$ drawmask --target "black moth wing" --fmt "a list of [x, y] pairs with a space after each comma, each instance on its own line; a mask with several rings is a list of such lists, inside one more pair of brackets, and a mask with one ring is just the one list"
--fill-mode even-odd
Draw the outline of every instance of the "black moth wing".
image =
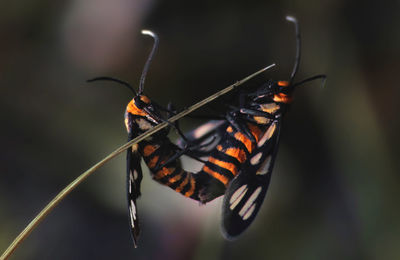
[[252, 152], [239, 173], [231, 182], [227, 189], [223, 200], [222, 211], [222, 232], [226, 239], [232, 240], [245, 231], [255, 218], [264, 200], [269, 185], [278, 147], [281, 122], [280, 119], [273, 121], [269, 128], [274, 127], [274, 131], [271, 137], [260, 146], [262, 138], [259, 142], [259, 146]]
[[198, 157], [202, 157], [209, 156], [210, 152], [219, 144], [222, 138], [226, 128], [228, 124], [227, 124], [226, 120], [211, 120], [197, 127], [193, 130], [185, 134], [186, 141], [182, 137], [178, 139], [177, 144], [182, 150], [188, 140], [190, 148], [188, 152], [193, 156]]
[[[136, 201], [140, 194], [140, 185], [142, 178], [141, 159], [140, 155], [136, 149], [137, 145], [135, 145], [127, 150], [127, 187], [128, 207], [130, 227], [133, 240], [134, 246], [137, 247], [137, 241], [140, 233], [139, 220], [137, 212], [137, 208]], [[133, 135], [130, 133], [128, 137], [128, 141], [133, 140]]]

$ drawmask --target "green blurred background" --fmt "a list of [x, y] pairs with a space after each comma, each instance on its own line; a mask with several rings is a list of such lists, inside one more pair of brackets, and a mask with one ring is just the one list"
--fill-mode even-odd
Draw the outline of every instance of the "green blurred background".
[[[202, 206], [152, 181], [146, 171], [139, 207], [142, 224], [142, 233], [138, 250], [133, 248], [129, 232], [125, 192], [125, 156], [119, 156], [91, 177], [58, 206], [21, 246], [11, 259], [400, 259], [399, 159], [399, 127], [400, 15], [399, 1], [244, 1], [164, 1], [124, 0], [48, 1], [3, 1], [0, 5], [0, 108], [1, 112], [0, 201], [0, 252], [4, 251], [8, 245], [33, 217], [65, 186], [82, 172], [126, 141], [123, 119], [124, 110], [132, 95], [128, 90], [108, 82], [87, 85], [84, 80], [97, 76], [108, 75], [127, 80], [137, 87], [141, 71], [152, 44], [150, 38], [140, 35], [141, 28], [151, 29], [159, 34], [161, 44], [147, 78], [145, 92], [154, 100], [164, 105], [169, 101], [182, 109], [272, 62], [278, 63], [276, 68], [251, 81], [249, 85], [260, 84], [268, 78], [288, 79], [295, 55], [293, 26], [283, 18], [289, 14], [298, 17], [302, 31], [302, 60], [297, 80], [321, 73], [329, 75], [326, 86], [322, 89], [318, 81], [297, 89], [295, 101], [284, 122], [280, 149], [268, 194], [260, 213], [252, 225], [238, 240], [231, 242], [224, 241], [219, 230], [221, 199]], [[184, 119], [184, 125], [187, 130], [198, 121]]]

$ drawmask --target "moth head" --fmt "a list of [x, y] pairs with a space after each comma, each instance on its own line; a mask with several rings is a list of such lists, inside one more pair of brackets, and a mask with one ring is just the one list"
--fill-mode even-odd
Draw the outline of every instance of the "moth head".
[[279, 81], [269, 80], [252, 94], [251, 93], [250, 98], [252, 98], [252, 101], [261, 104], [272, 102], [283, 103], [290, 103], [292, 100], [292, 96], [294, 87], [290, 83], [289, 81]]
[[150, 129], [156, 125], [162, 122], [161, 117], [155, 108], [154, 105], [148, 97], [144, 95], [137, 95], [129, 102], [126, 109], [125, 118], [125, 124], [128, 132], [133, 130], [141, 132], [144, 132]]
[[142, 117], [147, 119], [155, 124], [160, 123], [160, 116], [157, 112], [155, 108], [155, 106], [148, 97], [142, 94], [139, 94], [134, 97], [128, 104], [126, 111], [132, 115], [136, 117]]
[[133, 101], [135, 106], [140, 110], [142, 110], [148, 107], [150, 107], [152, 106], [151, 101], [148, 97], [142, 94], [139, 94], [135, 96], [132, 101]]

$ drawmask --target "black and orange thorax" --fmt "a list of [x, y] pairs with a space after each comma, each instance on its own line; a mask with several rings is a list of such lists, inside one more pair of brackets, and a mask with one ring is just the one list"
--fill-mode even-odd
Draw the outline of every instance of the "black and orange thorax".
[[[241, 169], [250, 158], [255, 148], [263, 146], [274, 134], [277, 129], [277, 124], [276, 119], [281, 116], [286, 109], [286, 106], [292, 101], [292, 97], [283, 93], [278, 93], [271, 96], [269, 100], [260, 104], [254, 103], [247, 108], [267, 113], [270, 116], [256, 115], [241, 115], [250, 121], [246, 123], [246, 126], [249, 130], [251, 135], [254, 137], [253, 141], [245, 134], [236, 130], [231, 126], [227, 126], [224, 137], [221, 143], [217, 145], [205, 164], [202, 170], [207, 173], [227, 187], [232, 179], [240, 173]], [[280, 84], [284, 84], [283, 80]]]

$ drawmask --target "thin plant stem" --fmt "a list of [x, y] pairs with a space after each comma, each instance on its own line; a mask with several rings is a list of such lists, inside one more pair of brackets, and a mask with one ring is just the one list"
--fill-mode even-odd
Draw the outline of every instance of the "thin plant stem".
[[166, 121], [157, 125], [151, 129], [139, 136], [126, 143], [114, 151], [83, 173], [62, 190], [52, 201], [45, 206], [42, 210], [25, 228], [15, 239], [4, 252], [1, 256], [0, 260], [7, 260], [16, 249], [53, 209], [71, 192], [81, 183], [94, 172], [106, 163], [133, 145], [141, 141], [160, 130], [204, 105], [225, 94], [259, 74], [275, 66], [275, 64], [272, 64], [258, 71], [235, 83], [195, 104], [181, 112], [171, 117]]

